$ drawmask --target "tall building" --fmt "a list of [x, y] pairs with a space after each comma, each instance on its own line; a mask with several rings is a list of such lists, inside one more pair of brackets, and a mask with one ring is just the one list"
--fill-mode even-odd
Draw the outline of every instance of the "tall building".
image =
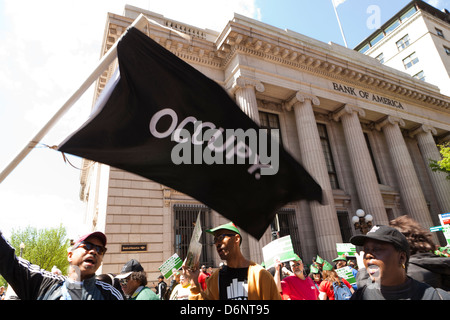
[[[149, 23], [142, 31], [158, 43], [218, 83], [234, 97], [238, 105], [263, 128], [280, 130], [282, 144], [310, 173], [322, 187], [328, 200], [326, 205], [301, 201], [288, 204], [278, 212], [281, 236], [290, 234], [296, 251], [307, 263], [317, 254], [330, 261], [336, 256], [336, 243], [347, 242], [356, 232], [351, 219], [360, 208], [373, 217], [376, 224], [387, 224], [389, 220], [408, 213], [427, 228], [439, 224], [438, 213], [450, 212], [450, 185], [444, 174], [432, 172], [427, 165], [428, 159], [437, 159], [440, 155], [435, 140], [445, 139], [450, 131], [450, 98], [440, 93], [438, 87], [381, 64], [371, 57], [335, 44], [327, 44], [291, 31], [285, 30], [236, 14], [221, 32], [197, 28], [136, 7], [126, 6], [124, 15], [108, 14], [103, 41], [102, 55], [108, 51], [140, 13], [158, 24]], [[184, 260], [197, 213], [202, 212], [202, 226], [207, 228], [227, 222], [221, 215], [188, 196], [171, 188], [118, 169], [86, 160], [81, 178], [81, 197], [87, 204], [86, 221], [92, 224], [92, 229], [103, 230], [108, 237], [108, 254], [104, 258], [103, 272], [119, 272], [123, 264], [132, 258], [139, 259], [152, 280], [159, 274], [158, 267], [176, 252]], [[245, 256], [259, 263], [263, 261], [262, 247], [272, 240], [271, 228], [259, 241], [245, 234], [242, 249]], [[202, 234], [203, 247], [201, 263], [217, 267], [220, 262], [212, 243], [212, 236]], [[97, 94], [101, 91], [117, 66], [114, 62], [97, 82]], [[189, 34], [192, 38], [189, 42], [169, 29]]]
[[443, 94], [450, 95], [450, 13], [446, 10], [441, 11], [420, 0], [413, 0], [367, 38], [354, 48], [355, 50], [377, 59], [383, 64], [407, 73], [414, 78], [431, 83], [439, 87]]

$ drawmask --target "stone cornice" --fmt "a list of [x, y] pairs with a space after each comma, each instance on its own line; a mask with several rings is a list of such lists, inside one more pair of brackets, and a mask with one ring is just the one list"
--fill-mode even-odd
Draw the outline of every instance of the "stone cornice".
[[[251, 55], [266, 60], [281, 64], [325, 77], [338, 80], [361, 87], [384, 92], [389, 95], [397, 97], [415, 103], [427, 104], [439, 108], [450, 109], [450, 98], [434, 91], [435, 86], [422, 82], [392, 69], [393, 74], [389, 75], [388, 68], [366, 57], [370, 63], [366, 65], [359, 65], [355, 62], [344, 59], [342, 54], [334, 56], [328, 52], [321, 52], [310, 48], [306, 43], [289, 43], [278, 38], [272, 39], [262, 32], [258, 34], [256, 29], [230, 24], [231, 29], [218, 45], [218, 51], [224, 67], [231, 61], [234, 55], [239, 54]], [[251, 31], [251, 35], [245, 34]], [[356, 52], [352, 54], [360, 54]]]
[[[314, 44], [307, 43], [291, 32], [284, 37], [277, 36], [275, 27], [269, 32], [257, 24], [250, 26], [231, 21], [215, 43], [205, 40], [203, 34], [193, 38], [190, 42], [155, 25], [150, 25], [144, 31], [155, 41], [185, 61], [206, 66], [210, 68], [224, 70], [235, 55], [242, 54], [254, 56], [260, 59], [267, 60], [309, 73], [361, 87], [382, 92], [386, 95], [415, 103], [419, 103], [440, 110], [450, 110], [450, 98], [435, 91], [434, 86], [425, 83], [416, 79], [407, 77], [378, 63], [369, 57], [357, 57], [362, 61], [351, 61], [348, 54], [360, 54], [345, 48], [333, 48], [329, 45], [310, 39]], [[130, 18], [110, 14], [104, 36], [103, 55], [134, 20]], [[189, 34], [197, 31], [178, 23], [174, 26], [172, 22], [168, 26], [173, 27], [180, 31], [185, 31]], [[99, 79], [98, 92], [104, 87], [111, 71]]]

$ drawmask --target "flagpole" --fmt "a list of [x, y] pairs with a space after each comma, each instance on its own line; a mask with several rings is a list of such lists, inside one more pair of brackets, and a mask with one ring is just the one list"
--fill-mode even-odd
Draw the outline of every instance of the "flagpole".
[[347, 42], [345, 36], [340, 20], [335, 3], [334, 4], [334, 0], [331, 0], [333, 5], [334, 10], [337, 18], [338, 23], [343, 39], [344, 43], [346, 48], [348, 48]]
[[[87, 91], [94, 81], [96, 81], [104, 71], [114, 60], [117, 56], [117, 45], [120, 39], [113, 44], [113, 45], [101, 59], [98, 65], [81, 86], [66, 102], [47, 123], [28, 143], [22, 150], [9, 164], [0, 174], [0, 184], [4, 180], [33, 149], [72, 106]], [[141, 13], [130, 26], [129, 28], [134, 27], [139, 29], [143, 27], [145, 22], [147, 24], [147, 18]], [[121, 37], [122, 37], [127, 33], [125, 32]]]

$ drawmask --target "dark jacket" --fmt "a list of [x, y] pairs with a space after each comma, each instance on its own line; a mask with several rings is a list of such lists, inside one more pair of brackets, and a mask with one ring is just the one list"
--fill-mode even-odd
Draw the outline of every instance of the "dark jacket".
[[450, 291], [450, 257], [440, 257], [431, 252], [429, 253], [418, 253], [411, 255], [408, 267], [408, 276], [421, 282], [426, 283], [435, 288], [440, 288], [446, 291]]
[[[12, 287], [17, 295], [22, 300], [60, 300], [63, 296], [63, 286], [68, 278], [64, 276], [59, 276], [30, 263], [30, 262], [15, 255], [15, 249], [11, 247], [0, 232], [0, 273]], [[82, 282], [79, 292], [82, 300], [123, 300], [119, 291], [112, 286], [108, 284], [95, 279], [95, 275], [91, 278], [87, 279]]]
[[[350, 300], [450, 300], [450, 294], [440, 289], [435, 289], [427, 284], [408, 277], [407, 276], [407, 281], [401, 285], [393, 287], [385, 287], [370, 283], [370, 281], [366, 281], [363, 286], [358, 285], [358, 289], [352, 296]], [[362, 268], [358, 274], [366, 269]]]

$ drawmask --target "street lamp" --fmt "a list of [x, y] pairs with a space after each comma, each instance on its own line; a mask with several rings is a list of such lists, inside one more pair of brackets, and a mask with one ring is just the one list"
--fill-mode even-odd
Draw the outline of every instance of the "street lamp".
[[366, 234], [372, 226], [373, 217], [370, 214], [366, 215], [364, 211], [362, 209], [358, 209], [356, 212], [356, 216], [353, 216], [352, 219], [353, 225], [354, 223], [355, 230], [359, 230], [364, 234]]
[[18, 256], [22, 257], [23, 251], [24, 247], [25, 249], [25, 244], [22, 242], [20, 245], [20, 255]]

